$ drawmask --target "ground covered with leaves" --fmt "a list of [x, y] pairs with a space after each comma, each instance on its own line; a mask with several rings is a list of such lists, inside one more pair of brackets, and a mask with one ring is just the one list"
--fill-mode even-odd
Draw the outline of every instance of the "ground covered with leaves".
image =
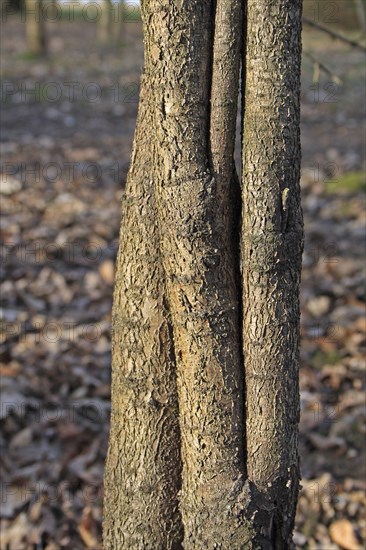
[[[142, 51], [140, 22], [125, 24], [123, 44], [97, 47], [94, 25], [80, 21], [50, 25], [49, 58], [40, 61], [25, 53], [24, 25], [15, 19], [3, 25], [1, 173], [1, 394], [2, 455], [1, 550], [101, 548], [102, 480], [107, 444], [110, 403], [110, 319], [115, 261], [120, 220], [120, 201], [126, 176], [136, 115]], [[358, 550], [366, 543], [364, 362], [366, 341], [363, 278], [365, 225], [361, 98], [364, 91], [363, 55], [313, 32], [304, 34], [305, 47], [329, 65], [343, 81], [324, 75], [313, 82], [313, 64], [304, 58], [302, 104], [303, 175], [302, 182], [306, 234], [302, 291], [301, 401], [300, 445], [303, 480], [298, 509], [295, 539], [297, 548]]]

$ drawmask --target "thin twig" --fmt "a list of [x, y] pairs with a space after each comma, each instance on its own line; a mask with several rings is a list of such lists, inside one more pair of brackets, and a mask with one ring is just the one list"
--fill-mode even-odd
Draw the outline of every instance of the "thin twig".
[[353, 47], [361, 50], [366, 52], [366, 48], [361, 44], [350, 39], [330, 29], [305, 17], [303, 17], [303, 22], [308, 25], [328, 34], [333, 38], [342, 41], [347, 44]]
[[342, 84], [342, 81], [340, 77], [333, 73], [333, 71], [323, 63], [313, 56], [310, 52], [303, 50], [303, 54], [307, 57], [315, 64], [325, 73], [331, 76], [333, 81], [338, 85]]

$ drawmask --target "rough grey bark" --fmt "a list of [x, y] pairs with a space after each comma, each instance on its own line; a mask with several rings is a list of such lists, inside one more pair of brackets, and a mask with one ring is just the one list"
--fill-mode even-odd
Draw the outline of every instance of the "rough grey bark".
[[[144, 18], [148, 20], [147, 32], [155, 57], [154, 72], [150, 79], [156, 100], [154, 128], [157, 133], [157, 176], [155, 182], [157, 211], [170, 311], [172, 318], [177, 369], [183, 468], [180, 501], [185, 533], [184, 548], [238, 548], [250, 538], [242, 496], [244, 461], [242, 367], [235, 266], [229, 234], [229, 194], [233, 168], [233, 143], [235, 123], [240, 37], [239, 32], [227, 35], [229, 21], [238, 31], [237, 16], [240, 24], [240, 3], [223, 2], [216, 14], [212, 12], [212, 1], [183, 2], [177, 10], [168, 2], [149, 2], [144, 4]], [[227, 67], [228, 75], [221, 70], [230, 49], [238, 55]], [[215, 29], [207, 25], [210, 20], [215, 20]], [[221, 100], [217, 92], [221, 83], [222, 87]]]
[[42, 8], [42, 0], [26, 0], [26, 27], [27, 47], [30, 52], [36, 55], [42, 55], [46, 54], [46, 44], [45, 23]]
[[301, 0], [250, 0], [247, 9], [245, 102], [243, 148], [243, 200], [242, 253], [243, 277], [243, 333], [245, 366], [247, 445], [247, 473], [255, 496], [254, 503], [258, 511], [256, 520], [258, 532], [262, 531], [264, 538], [258, 538], [261, 548], [290, 549], [299, 481], [297, 445], [299, 408], [298, 369], [299, 334], [299, 289], [303, 235], [299, 180], [300, 173], [299, 98], [301, 47]]
[[299, 124], [300, 0], [256, 0], [248, 5], [243, 81], [245, 92], [242, 258], [242, 281], [239, 272], [239, 221], [240, 191], [233, 160], [242, 28], [241, 0], [189, 0], [174, 2], [167, 0], [143, 0], [145, 63], [133, 157], [124, 204], [113, 313], [113, 382], [111, 432], [105, 479], [104, 549], [155, 548], [275, 550], [290, 548], [298, 484], [297, 445], [298, 389], [297, 372], [298, 336], [298, 289], [302, 243], [302, 224], [299, 200]]
[[152, 101], [148, 76], [142, 78], [140, 104], [132, 158], [123, 205], [119, 252], [117, 262], [113, 312], [112, 357], [112, 407], [110, 440], [105, 472], [104, 533], [104, 548], [109, 549], [180, 549], [183, 533], [178, 504], [178, 492], [181, 482], [180, 439], [178, 421], [178, 409], [174, 363], [174, 352], [165, 299], [164, 275], [158, 250], [159, 245], [155, 216], [153, 181], [153, 137], [151, 133], [153, 113], [151, 107]]

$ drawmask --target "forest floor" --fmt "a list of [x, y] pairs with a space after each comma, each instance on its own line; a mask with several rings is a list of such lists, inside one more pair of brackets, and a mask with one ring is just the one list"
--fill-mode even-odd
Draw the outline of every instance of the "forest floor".
[[[96, 45], [94, 25], [83, 22], [64, 22], [50, 26], [50, 56], [44, 61], [25, 54], [24, 25], [15, 19], [3, 25], [2, 47], [1, 224], [1, 334], [2, 446], [1, 550], [42, 549], [95, 549], [101, 548], [102, 480], [107, 444], [110, 403], [110, 321], [114, 268], [120, 221], [120, 201], [128, 167], [136, 115], [142, 55], [141, 26], [137, 21], [125, 25], [124, 45], [101, 48]], [[363, 54], [314, 32], [304, 34], [304, 48], [330, 66], [343, 82], [323, 74], [313, 83], [313, 65], [304, 56], [302, 93], [303, 201], [306, 229], [302, 290], [301, 403], [300, 442], [302, 481], [295, 535], [296, 547], [322, 550], [363, 548], [366, 542], [364, 362], [366, 347], [363, 281], [365, 228], [363, 135], [364, 113], [361, 108], [365, 84]]]

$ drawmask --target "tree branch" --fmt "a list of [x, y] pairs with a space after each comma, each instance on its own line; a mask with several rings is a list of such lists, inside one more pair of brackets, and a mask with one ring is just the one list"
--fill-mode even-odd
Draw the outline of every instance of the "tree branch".
[[350, 39], [330, 29], [305, 17], [303, 17], [303, 22], [308, 25], [327, 34], [333, 38], [342, 41], [347, 44], [353, 47], [362, 51], [366, 52], [366, 48], [361, 44]]
[[303, 50], [303, 54], [310, 59], [313, 63], [317, 65], [319, 69], [330, 76], [335, 83], [339, 85], [343, 83], [341, 79], [338, 75], [334, 74], [332, 70], [323, 63], [309, 52], [305, 50]]

